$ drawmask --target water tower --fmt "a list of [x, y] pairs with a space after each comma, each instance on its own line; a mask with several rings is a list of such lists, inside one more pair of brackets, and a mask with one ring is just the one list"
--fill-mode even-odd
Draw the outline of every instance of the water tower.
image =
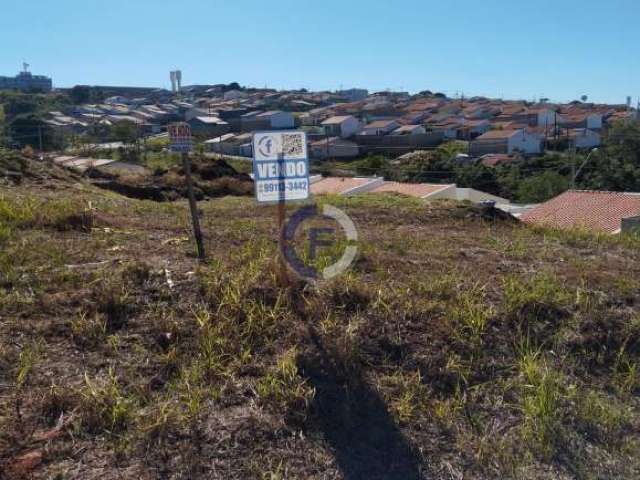
[[177, 86], [177, 91], [179, 92], [181, 91], [182, 75], [181, 70], [177, 70], [175, 71], [175, 75]]

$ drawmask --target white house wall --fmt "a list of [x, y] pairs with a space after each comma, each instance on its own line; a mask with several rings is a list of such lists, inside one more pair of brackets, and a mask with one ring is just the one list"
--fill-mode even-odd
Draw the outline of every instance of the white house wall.
[[537, 135], [533, 135], [526, 133], [519, 132], [508, 139], [508, 153], [511, 154], [516, 150], [522, 151], [526, 154], [537, 154], [541, 153], [542, 141]]

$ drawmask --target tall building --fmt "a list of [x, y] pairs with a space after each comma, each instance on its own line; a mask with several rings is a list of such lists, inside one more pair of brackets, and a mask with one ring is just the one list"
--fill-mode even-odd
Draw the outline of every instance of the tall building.
[[28, 70], [29, 65], [25, 63], [23, 71], [19, 72], [15, 77], [0, 76], [0, 90], [7, 89], [25, 91], [32, 91], [36, 90], [41, 91], [48, 92], [52, 90], [52, 82], [51, 78], [41, 75], [34, 75], [30, 72]]

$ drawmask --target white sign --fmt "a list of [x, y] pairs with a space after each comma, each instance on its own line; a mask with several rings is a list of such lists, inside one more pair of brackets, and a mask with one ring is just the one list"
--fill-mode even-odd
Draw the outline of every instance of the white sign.
[[300, 131], [282, 131], [280, 132], [263, 132], [255, 133], [253, 137], [254, 175], [256, 197], [259, 202], [268, 202], [302, 200], [309, 198], [309, 173], [306, 134]]
[[168, 125], [167, 129], [170, 139], [170, 151], [181, 153], [190, 152], [192, 148], [192, 137], [190, 124], [183, 122]]

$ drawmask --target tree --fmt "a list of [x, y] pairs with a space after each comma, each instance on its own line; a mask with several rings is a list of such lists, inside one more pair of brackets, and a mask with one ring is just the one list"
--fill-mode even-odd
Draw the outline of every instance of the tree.
[[36, 95], [23, 94], [19, 93], [10, 93], [2, 96], [0, 102], [4, 104], [4, 111], [8, 118], [11, 118], [23, 114], [29, 114], [36, 113], [39, 108]]
[[77, 85], [72, 88], [69, 94], [71, 98], [75, 104], [81, 104], [88, 103], [91, 97], [91, 89], [89, 86], [85, 86]]
[[640, 191], [640, 124], [633, 122], [618, 122], [611, 127], [605, 140], [604, 145], [598, 152], [594, 153], [589, 163], [582, 171], [580, 177], [580, 185], [584, 188], [618, 191]]
[[132, 144], [136, 142], [138, 138], [138, 130], [136, 124], [132, 122], [128, 121], [121, 121], [114, 124], [111, 128], [111, 135], [114, 140], [122, 142], [125, 144]]
[[545, 201], [558, 195], [568, 189], [569, 183], [567, 178], [554, 171], [548, 170], [543, 173], [525, 179], [521, 181], [517, 191], [517, 201], [525, 203], [537, 203]]
[[458, 186], [463, 187], [473, 188], [493, 194], [501, 194], [501, 188], [498, 182], [497, 173], [495, 169], [487, 167], [483, 165], [465, 165], [456, 169], [456, 173], [455, 182]]
[[60, 147], [62, 139], [56, 135], [53, 129], [47, 124], [43, 120], [39, 115], [33, 114], [21, 115], [16, 118], [10, 123], [11, 135], [12, 139], [21, 147], [30, 146], [35, 149], [40, 149], [41, 144], [44, 151], [55, 149]]
[[240, 90], [242, 89], [240, 85], [236, 82], [232, 82], [223, 87], [223, 91]]

